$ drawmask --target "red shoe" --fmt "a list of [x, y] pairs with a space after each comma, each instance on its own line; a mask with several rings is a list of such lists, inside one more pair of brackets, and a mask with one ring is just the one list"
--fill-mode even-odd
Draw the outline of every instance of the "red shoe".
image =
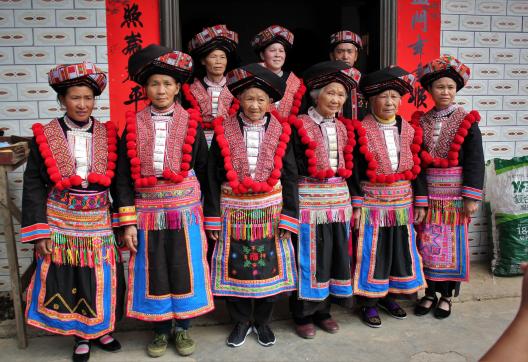
[[297, 334], [301, 337], [305, 339], [312, 339], [315, 337], [316, 333], [315, 327], [313, 323], [309, 323], [307, 324], [300, 325], [296, 324], [295, 326], [295, 330]]
[[325, 319], [320, 321], [315, 322], [320, 328], [329, 333], [333, 334], [338, 332], [340, 328], [337, 322], [331, 318], [330, 318]]

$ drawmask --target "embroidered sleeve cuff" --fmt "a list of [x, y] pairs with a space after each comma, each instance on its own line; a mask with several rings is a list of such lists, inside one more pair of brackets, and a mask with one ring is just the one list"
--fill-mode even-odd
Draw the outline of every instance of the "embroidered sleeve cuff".
[[278, 227], [289, 231], [293, 233], [298, 234], [299, 226], [299, 220], [296, 218], [291, 217], [281, 213]]
[[112, 227], [119, 227], [129, 225], [136, 225], [137, 221], [135, 206], [128, 206], [126, 207], [121, 207], [118, 209], [118, 213], [114, 213], [112, 217]]
[[483, 197], [483, 193], [482, 190], [474, 188], [467, 186], [463, 186], [462, 189], [462, 197], [468, 198], [476, 200], [481, 201]]
[[415, 207], [428, 207], [428, 197], [426, 196], [415, 196]]
[[51, 238], [50, 230], [48, 224], [44, 223], [39, 223], [21, 228], [20, 234], [22, 243], [28, 243], [33, 242], [39, 239], [47, 238]]
[[354, 208], [361, 207], [362, 207], [364, 198], [359, 196], [352, 196], [352, 205]]
[[204, 226], [205, 230], [218, 231], [222, 230], [221, 229], [221, 218], [219, 217], [205, 217], [204, 220]]

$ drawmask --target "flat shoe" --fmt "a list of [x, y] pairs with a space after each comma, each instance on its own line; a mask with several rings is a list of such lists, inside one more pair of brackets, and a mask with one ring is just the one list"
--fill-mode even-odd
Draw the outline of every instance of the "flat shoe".
[[376, 307], [362, 307], [361, 310], [362, 321], [368, 326], [372, 328], [380, 328], [381, 326], [381, 318], [380, 318]]
[[295, 325], [295, 330], [297, 334], [301, 337], [305, 339], [312, 339], [316, 336], [316, 331], [315, 327], [313, 323], [309, 323], [307, 324], [299, 325]]
[[[414, 314], [417, 316], [423, 316], [429, 313], [436, 305], [439, 299], [435, 296], [434, 298], [430, 296], [423, 296], [425, 297], [421, 298], [417, 305], [415, 306], [414, 310]], [[430, 306], [425, 308], [422, 304], [426, 301], [430, 301], [432, 302]]]
[[113, 338], [113, 341], [105, 344], [106, 343], [101, 342], [100, 338], [95, 339], [94, 341], [97, 346], [103, 350], [109, 352], [116, 352], [120, 350], [121, 348], [119, 341], [112, 336], [110, 337]]
[[329, 333], [334, 334], [338, 332], [339, 330], [339, 326], [337, 322], [331, 318], [327, 318], [327, 319], [316, 321], [315, 324], [325, 331]]
[[[434, 312], [434, 317], [438, 319], [444, 319], [450, 316], [451, 312], [452, 305], [452, 301], [447, 299], [443, 297], [441, 297], [438, 303]], [[442, 301], [448, 304], [449, 306], [449, 310], [445, 310], [440, 308], [439, 307]]]

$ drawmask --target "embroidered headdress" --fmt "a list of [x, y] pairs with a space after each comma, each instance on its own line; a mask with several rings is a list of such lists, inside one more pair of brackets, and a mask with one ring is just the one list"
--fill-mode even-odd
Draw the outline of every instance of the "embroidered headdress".
[[231, 93], [236, 96], [246, 89], [253, 87], [259, 88], [263, 90], [272, 98], [274, 102], [278, 101], [283, 97], [285, 89], [285, 83], [281, 78], [271, 71], [264, 67], [256, 63], [253, 63], [230, 71], [226, 76], [227, 80], [226, 84]]
[[258, 33], [251, 41], [251, 45], [257, 53], [263, 50], [269, 45], [273, 43], [280, 43], [284, 46], [285, 50], [289, 50], [293, 45], [294, 37], [293, 33], [284, 27], [277, 25], [273, 25]]
[[451, 78], [457, 83], [457, 92], [466, 85], [470, 77], [470, 68], [451, 55], [444, 55], [426, 64], [423, 69], [423, 74], [420, 79], [420, 82], [425, 89], [428, 89], [431, 84], [436, 80], [443, 77], [447, 77]]
[[318, 89], [323, 87], [330, 83], [335, 82], [341, 83], [344, 86], [348, 94], [352, 89], [356, 89], [362, 75], [358, 70], [341, 61], [324, 61], [312, 66], [305, 71], [303, 78], [306, 86], [310, 89]]
[[402, 96], [408, 92], [412, 92], [415, 80], [414, 75], [401, 68], [398, 66], [390, 66], [383, 69], [364, 75], [361, 79], [359, 86], [360, 90], [366, 98], [373, 96], [390, 89], [395, 90], [401, 94]]
[[356, 46], [357, 49], [360, 50], [362, 49], [362, 42], [361, 37], [357, 34], [351, 31], [347, 30], [343, 30], [330, 35], [330, 51], [332, 51], [338, 44], [343, 43], [350, 43]]
[[51, 69], [48, 74], [48, 81], [50, 86], [58, 93], [63, 93], [68, 87], [75, 86], [87, 86], [91, 88], [96, 96], [101, 95], [107, 84], [107, 79], [105, 74], [101, 69], [91, 62], [81, 62], [83, 63], [73, 64], [59, 65]]
[[215, 26], [204, 28], [201, 32], [197, 34], [189, 41], [188, 48], [190, 54], [198, 58], [205, 56], [212, 51], [218, 49], [223, 50], [227, 55], [235, 51], [238, 43], [238, 34], [235, 32], [230, 30], [224, 25], [215, 25]]

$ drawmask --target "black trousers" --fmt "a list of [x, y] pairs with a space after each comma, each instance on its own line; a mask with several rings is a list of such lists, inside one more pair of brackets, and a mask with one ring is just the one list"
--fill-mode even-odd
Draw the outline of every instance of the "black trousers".
[[394, 298], [390, 295], [388, 295], [383, 298], [371, 298], [367, 297], [359, 296], [357, 298], [359, 305], [366, 307], [376, 307], [377, 303], [382, 299], [385, 301], [389, 302], [394, 301]]
[[276, 298], [242, 298], [230, 297], [226, 299], [226, 305], [231, 318], [236, 323], [248, 323], [253, 321], [255, 324], [262, 325], [266, 325], [270, 323]]
[[437, 294], [435, 293], [440, 293], [442, 297], [449, 298], [453, 297], [453, 293], [455, 297], [459, 295], [460, 286], [461, 282], [451, 281], [434, 281], [426, 279], [428, 287], [426, 288], [425, 295], [433, 297]]
[[299, 325], [303, 325], [320, 321], [331, 318], [330, 309], [331, 311], [331, 303], [329, 297], [322, 301], [311, 301], [298, 299], [298, 298], [295, 292], [290, 298], [289, 302], [290, 304], [290, 309], [295, 323]]

